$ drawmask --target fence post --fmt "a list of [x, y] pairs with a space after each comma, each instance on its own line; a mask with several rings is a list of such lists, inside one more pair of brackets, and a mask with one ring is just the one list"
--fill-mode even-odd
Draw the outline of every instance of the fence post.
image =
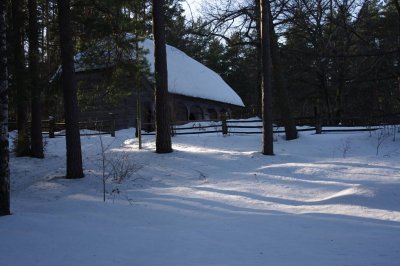
[[136, 118], [135, 134], [135, 138], [138, 138], [138, 134], [139, 136], [138, 131], [138, 119]]
[[55, 138], [55, 118], [53, 116], [49, 116], [49, 138]]
[[171, 122], [170, 126], [171, 130], [171, 136], [174, 137], [175, 135], [175, 131], [174, 124]]
[[316, 134], [320, 134], [322, 133], [322, 129], [320, 115], [318, 111], [318, 109], [315, 105], [314, 109], [315, 121]]
[[115, 137], [115, 117], [114, 113], [109, 113], [110, 117], [111, 117], [110, 126], [110, 131], [111, 137]]
[[228, 133], [227, 118], [226, 114], [222, 114], [221, 117], [222, 132], [225, 137]]

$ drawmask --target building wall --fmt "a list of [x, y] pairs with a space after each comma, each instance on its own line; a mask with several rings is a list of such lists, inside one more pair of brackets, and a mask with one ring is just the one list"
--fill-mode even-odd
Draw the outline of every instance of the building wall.
[[[94, 106], [80, 106], [80, 121], [97, 120], [106, 120], [115, 118], [116, 126], [117, 129], [132, 127], [136, 126], [137, 108], [138, 104], [137, 97], [137, 91], [134, 82], [127, 82], [127, 86], [132, 89], [131, 94], [113, 106], [106, 104], [102, 98], [98, 96], [92, 104]], [[231, 116], [233, 108], [241, 108], [229, 104], [191, 97], [174, 94], [170, 94], [170, 105], [171, 121], [183, 123], [192, 120], [215, 120], [220, 119], [221, 115]], [[140, 94], [142, 115], [142, 128], [145, 130], [154, 130], [150, 124], [154, 123], [154, 91], [152, 85], [148, 80], [143, 80], [140, 90]], [[77, 79], [80, 89], [82, 95], [92, 96], [95, 89], [100, 86], [105, 77], [110, 74], [108, 70], [97, 70], [77, 73]]]
[[171, 107], [173, 111], [173, 115], [172, 120], [178, 122], [182, 122], [194, 120], [216, 120], [220, 119], [222, 114], [226, 115], [230, 117], [232, 113], [232, 109], [239, 108], [229, 104], [197, 98], [189, 97], [180, 95], [172, 94], [171, 97]]

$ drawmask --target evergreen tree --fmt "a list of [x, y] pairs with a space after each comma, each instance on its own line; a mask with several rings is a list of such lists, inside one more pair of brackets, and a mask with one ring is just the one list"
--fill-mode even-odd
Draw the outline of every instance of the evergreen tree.
[[164, 0], [153, 0], [153, 29], [154, 39], [155, 77], [156, 82], [155, 87], [156, 121], [156, 153], [167, 153], [172, 152], [171, 141], [169, 108], [168, 103], [168, 84], [167, 61], [165, 38], [165, 30], [164, 17], [165, 13], [164, 8]]
[[[397, 74], [396, 53], [397, 37], [397, 19], [393, 3], [385, 5], [382, 1], [372, 0], [355, 2], [351, 1], [338, 2], [326, 0], [317, 0], [313, 1], [290, 2], [285, 37], [283, 59], [291, 95], [301, 104], [295, 106], [297, 114], [309, 116], [313, 113], [313, 106], [318, 107], [330, 123], [340, 123], [347, 117], [356, 116], [370, 117], [383, 112], [389, 113], [396, 111], [398, 107], [396, 86], [395, 81]], [[392, 12], [385, 12], [391, 8]]]
[[70, 0], [58, 0], [59, 20], [60, 43], [62, 66], [62, 79], [64, 95], [65, 120], [66, 126], [66, 138], [67, 160], [67, 169], [66, 178], [73, 179], [83, 177], [81, 146], [78, 118], [78, 114], [77, 97], [75, 80], [74, 59], [70, 14]]
[[18, 134], [16, 142], [16, 156], [30, 156], [30, 147], [28, 129], [28, 110], [29, 94], [26, 88], [25, 77], [26, 69], [25, 71], [24, 38], [24, 15], [22, 11], [23, 6], [23, 1], [19, 0], [13, 0], [11, 5], [12, 13], [12, 38], [11, 36], [13, 51], [12, 81], [11, 85], [16, 94], [17, 116], [17, 126]]
[[[378, 1], [373, 0], [369, 1], [365, 1], [357, 15], [355, 20], [350, 23], [351, 28], [355, 30], [357, 34], [352, 35], [352, 41], [348, 45], [344, 45], [343, 41], [335, 41], [338, 47], [338, 54], [353, 53], [361, 56], [346, 58], [341, 57], [333, 59], [333, 67], [339, 66], [341, 70], [337, 72], [346, 80], [342, 82], [336, 77], [340, 75], [335, 75], [336, 84], [337, 83], [346, 89], [342, 95], [342, 99], [337, 97], [337, 103], [341, 103], [342, 116], [356, 115], [373, 116], [379, 113], [379, 95], [378, 88], [383, 85], [378, 79], [380, 70], [383, 66], [380, 56], [362, 56], [371, 53], [380, 53], [381, 48], [376, 44], [381, 43], [382, 39], [380, 36], [382, 31], [380, 9]], [[337, 29], [343, 35], [343, 29]], [[376, 81], [368, 82], [372, 79], [376, 79]], [[345, 82], [350, 79], [353, 82]], [[352, 99], [349, 105], [349, 99]]]
[[225, 48], [218, 38], [214, 37], [209, 43], [204, 54], [203, 59], [203, 63], [208, 67], [223, 76], [227, 70], [225, 54]]
[[292, 99], [297, 104], [293, 105], [295, 116], [307, 116], [312, 114], [320, 98], [320, 80], [317, 75], [315, 69], [316, 58], [313, 55], [314, 48], [310, 45], [306, 27], [307, 24], [306, 15], [298, 6], [292, 8], [292, 12], [286, 26], [287, 28], [283, 35], [286, 41], [282, 47], [282, 68], [287, 81], [287, 88]]
[[257, 54], [257, 48], [252, 45], [243, 45], [240, 33], [234, 33], [230, 36], [230, 40], [225, 48], [224, 59], [225, 63], [224, 64], [225, 69], [222, 76], [226, 81], [241, 97], [247, 107], [253, 107], [253, 111], [248, 115], [253, 115], [257, 113], [256, 111], [259, 107], [258, 103], [260, 98], [259, 91], [261, 87], [259, 80], [259, 62]]
[[398, 0], [392, 0], [394, 6], [396, 11], [397, 25], [397, 35], [396, 33], [397, 40], [396, 44], [397, 52], [397, 77], [397, 86], [398, 86], [396, 95], [397, 95], [396, 103], [397, 109], [400, 109], [400, 1]]
[[88, 84], [84, 82], [78, 83], [78, 94], [79, 106], [84, 110], [89, 110], [100, 104], [110, 106], [114, 106], [122, 100], [132, 94], [132, 77], [136, 76], [138, 71], [144, 74], [147, 70], [145, 64], [131, 64], [136, 61], [133, 51], [137, 50], [141, 56], [146, 52], [137, 44], [147, 36], [146, 21], [147, 17], [146, 12], [146, 1], [128, 1], [124, 0], [114, 1], [95, 1], [94, 3], [81, 0], [77, 2], [78, 7], [73, 10], [73, 17], [77, 25], [76, 43], [75, 48], [81, 52], [80, 63], [90, 65], [106, 65], [110, 66], [110, 75], [104, 79], [101, 85], [94, 89], [90, 95], [85, 94], [83, 91]]
[[189, 36], [189, 30], [186, 23], [184, 15], [183, 16], [184, 11], [181, 4], [181, 0], [165, 0], [165, 23], [166, 39], [166, 43], [175, 47], [183, 51], [185, 51], [188, 44], [187, 40]]
[[272, 79], [273, 75], [272, 64], [270, 41], [270, 7], [269, 0], [260, 0], [260, 9], [261, 13], [260, 17], [261, 21], [260, 25], [261, 27], [261, 38], [262, 60], [262, 99], [263, 141], [263, 148], [262, 153], [265, 155], [273, 155], [273, 132], [272, 109]]
[[289, 101], [289, 97], [285, 82], [284, 81], [283, 70], [281, 64], [280, 50], [279, 50], [277, 38], [274, 27], [273, 22], [271, 10], [269, 10], [269, 32], [270, 38], [271, 58], [273, 66], [273, 88], [276, 94], [276, 101], [279, 107], [279, 111], [281, 122], [285, 128], [285, 132], [286, 140], [292, 140], [297, 138], [298, 136], [296, 125], [293, 118], [291, 109]]
[[31, 94], [31, 156], [38, 158], [44, 158], [43, 149], [42, 133], [41, 100], [41, 91], [40, 87], [39, 66], [39, 41], [38, 36], [39, 32], [38, 25], [37, 8], [38, 8], [36, 0], [28, 0], [29, 18], [29, 62]]

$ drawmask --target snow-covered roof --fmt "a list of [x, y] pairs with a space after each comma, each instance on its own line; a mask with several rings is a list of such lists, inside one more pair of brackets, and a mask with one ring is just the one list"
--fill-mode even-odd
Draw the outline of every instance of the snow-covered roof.
[[[166, 48], [168, 72], [168, 84], [169, 92], [182, 95], [201, 98], [211, 100], [228, 103], [240, 106], [244, 106], [242, 99], [238, 95], [218, 74], [199, 62], [190, 57], [180, 50], [167, 44]], [[152, 40], [147, 39], [143, 41], [143, 46], [148, 52], [146, 55], [151, 71], [154, 72], [154, 46]]]
[[[242, 100], [238, 95], [218, 74], [197, 61], [190, 57], [180, 50], [167, 44], [166, 48], [168, 72], [168, 88], [170, 93], [216, 101], [241, 106], [245, 106]], [[153, 41], [149, 39], [145, 39], [140, 45], [143, 49], [147, 50], [146, 57], [150, 67], [150, 71], [154, 74], [154, 46]], [[110, 66], [105, 64], [87, 66], [88, 65], [79, 61], [84, 53], [85, 52], [75, 55], [75, 65], [76, 73], [90, 69], [99, 69]]]

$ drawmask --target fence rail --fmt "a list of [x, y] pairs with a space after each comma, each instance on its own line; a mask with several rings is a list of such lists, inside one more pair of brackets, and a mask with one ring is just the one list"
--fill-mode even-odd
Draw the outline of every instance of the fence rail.
[[[385, 115], [366, 118], [354, 117], [348, 117], [339, 125], [332, 126], [328, 123], [323, 123], [327, 118], [316, 115], [315, 117], [299, 117], [294, 119], [298, 126], [307, 126], [307, 128], [298, 128], [297, 131], [314, 131], [318, 134], [325, 133], [329, 133], [373, 131], [381, 128], [386, 125], [400, 125], [400, 113], [394, 114], [385, 114]], [[175, 122], [171, 124], [171, 135], [188, 135], [203, 134], [220, 133], [224, 135], [231, 134], [262, 134], [262, 119], [240, 120], [229, 120], [223, 119], [221, 120], [210, 120], [192, 121], [192, 126], [188, 126], [187, 121]], [[115, 120], [112, 116], [113, 119], [97, 121], [87, 121], [79, 122], [79, 128], [97, 131], [83, 133], [80, 135], [87, 136], [94, 135], [109, 134], [114, 137], [115, 135]], [[50, 119], [46, 120], [42, 120], [42, 130], [44, 134], [48, 134], [51, 139], [57, 136], [65, 136], [65, 123], [61, 122], [56, 122], [55, 119]], [[275, 120], [274, 134], [285, 133], [281, 121]], [[149, 129], [155, 129], [154, 123], [142, 123]], [[16, 128], [16, 122], [9, 121], [9, 126], [11, 129]], [[147, 132], [140, 135], [155, 135], [155, 132]], [[362, 124], [365, 120], [369, 123]]]
[[[327, 119], [322, 117], [301, 117], [293, 119], [297, 122], [297, 126], [307, 126], [307, 128], [298, 127], [297, 132], [315, 131], [317, 134], [326, 133], [375, 131], [386, 125], [400, 124], [400, 114], [393, 114], [374, 117], [376, 120], [369, 119], [369, 123], [364, 124], [360, 123], [366, 121], [365, 118], [355, 117], [351, 117], [347, 118], [347, 121], [353, 121], [349, 124], [347, 123], [343, 123], [333, 126], [328, 123], [322, 123]], [[230, 134], [262, 134], [262, 119], [253, 119], [251, 120], [224, 120], [214, 121], [207, 120], [197, 121], [193, 121], [193, 126], [182, 125], [183, 122], [175, 123], [171, 124], [171, 135], [190, 135], [199, 134], [220, 133], [225, 135]], [[276, 125], [273, 130], [274, 134], [285, 133], [284, 127], [280, 121], [277, 120], [273, 122]], [[144, 135], [155, 135], [154, 131], [141, 134]], [[386, 122], [380, 118], [387, 118]], [[215, 124], [208, 125], [209, 121], [210, 122]], [[201, 124], [205, 122], [205, 126]], [[212, 128], [215, 130], [207, 130]]]
[[[85, 130], [91, 130], [96, 132], [91, 132], [81, 133], [81, 136], [102, 135], [109, 134], [113, 137], [115, 137], [115, 119], [110, 120], [92, 121], [85, 121], [79, 122], [79, 130]], [[46, 120], [42, 120], [42, 134], [48, 134], [50, 139], [59, 136], [65, 136], [65, 130], [66, 126], [65, 122], [56, 122], [55, 119], [50, 119]], [[17, 123], [14, 121], [9, 121], [8, 124], [10, 129], [12, 130], [17, 128]], [[27, 125], [30, 129], [30, 122], [28, 122]]]

